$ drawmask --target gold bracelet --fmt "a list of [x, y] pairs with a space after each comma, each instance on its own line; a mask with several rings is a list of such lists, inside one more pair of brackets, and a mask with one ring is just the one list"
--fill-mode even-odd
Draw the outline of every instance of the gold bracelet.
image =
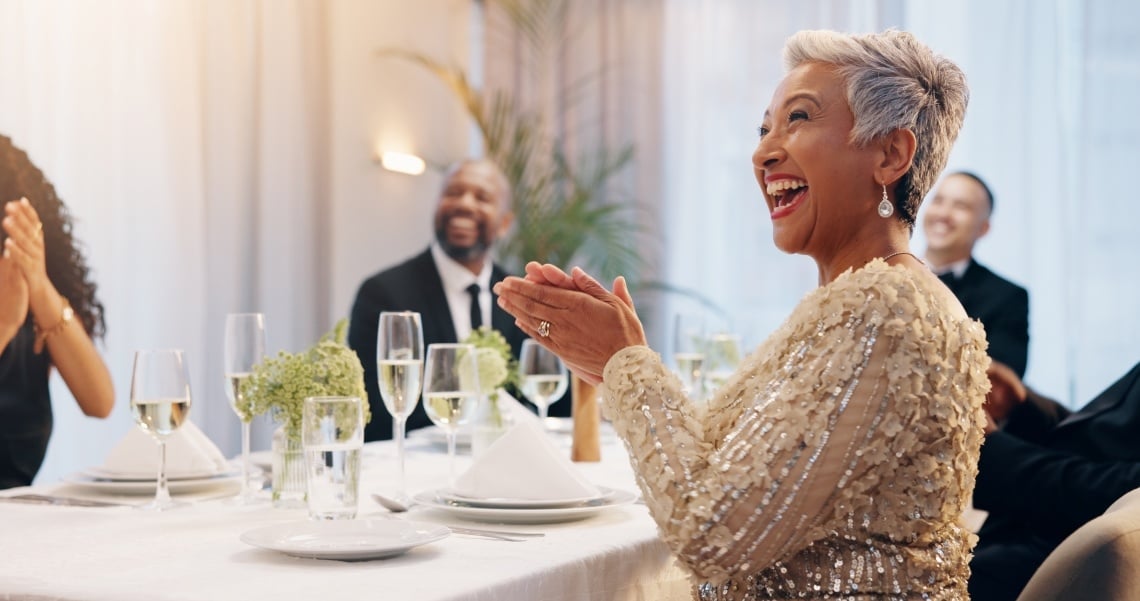
[[62, 297], [63, 303], [61, 318], [56, 324], [49, 328], [41, 328], [38, 323], [34, 323], [35, 339], [33, 349], [35, 354], [41, 354], [47, 339], [51, 336], [61, 331], [70, 324], [74, 317], [74, 311], [66, 297]]

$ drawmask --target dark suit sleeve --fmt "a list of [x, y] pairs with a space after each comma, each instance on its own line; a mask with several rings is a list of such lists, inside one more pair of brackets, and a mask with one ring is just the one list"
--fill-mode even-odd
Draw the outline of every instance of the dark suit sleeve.
[[386, 309], [386, 305], [377, 285], [367, 280], [359, 289], [352, 308], [348, 336], [348, 344], [357, 354], [363, 366], [365, 383], [372, 418], [365, 428], [365, 441], [371, 441], [392, 438], [392, 420], [384, 406], [378, 389], [376, 355], [378, 321], [380, 312]]
[[1056, 401], [1028, 389], [1026, 400], [1011, 411], [1006, 424], [1002, 427], [1002, 431], [1028, 442], [1042, 444], [1055, 427], [1072, 412]]
[[986, 325], [986, 334], [989, 345], [988, 353], [991, 358], [1007, 365], [1020, 377], [1024, 377], [1027, 361], [1029, 334], [1028, 314], [1029, 308], [1028, 292], [1018, 286], [1001, 305], [997, 313]]
[[1077, 455], [1046, 449], [999, 431], [987, 436], [980, 455], [978, 476], [973, 499], [976, 507], [990, 512], [1014, 515], [1029, 528], [1044, 535], [1062, 537], [1101, 514], [1120, 496], [1140, 486], [1140, 463], [1127, 461], [1093, 461]]

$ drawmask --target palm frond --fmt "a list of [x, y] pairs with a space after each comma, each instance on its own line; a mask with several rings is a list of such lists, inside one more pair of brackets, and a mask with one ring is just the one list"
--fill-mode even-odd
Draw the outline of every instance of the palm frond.
[[[634, 147], [627, 145], [615, 150], [604, 147], [590, 149], [571, 159], [562, 150], [562, 142], [547, 131], [544, 116], [523, 107], [514, 96], [503, 90], [486, 91], [474, 88], [462, 68], [444, 63], [424, 54], [400, 48], [381, 49], [380, 56], [407, 61], [430, 72], [443, 82], [470, 116], [482, 135], [485, 153], [501, 167], [512, 186], [512, 204], [516, 225], [500, 245], [500, 259], [507, 268], [518, 272], [527, 261], [549, 262], [566, 267], [577, 263], [604, 279], [635, 271], [644, 266], [637, 245], [638, 224], [624, 200], [613, 191], [611, 182], [632, 160]], [[568, 5], [567, 0], [494, 0], [536, 56], [548, 53], [561, 44]], [[564, 97], [568, 108], [584, 95], [592, 76], [575, 81]]]

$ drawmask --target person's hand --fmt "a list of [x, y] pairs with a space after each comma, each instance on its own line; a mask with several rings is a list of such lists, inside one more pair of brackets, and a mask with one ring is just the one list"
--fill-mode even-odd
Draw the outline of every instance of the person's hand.
[[[549, 285], [568, 290], [580, 290], [571, 275], [567, 274], [557, 266], [550, 264], [542, 264], [531, 261], [526, 266], [526, 279], [532, 282]], [[626, 281], [623, 276], [618, 276], [613, 282], [613, 291], [630, 309], [634, 309], [634, 303]], [[588, 281], [597, 282], [587, 275]], [[579, 268], [574, 268], [584, 274], [585, 272]]]
[[0, 335], [5, 339], [10, 339], [26, 321], [29, 308], [29, 296], [27, 284], [22, 273], [10, 258], [4, 257], [0, 259]]
[[[616, 278], [612, 293], [578, 267], [568, 275], [556, 267], [533, 264], [527, 267], [528, 278], [510, 277], [495, 286], [501, 308], [516, 317], [516, 324], [531, 337], [560, 356], [567, 365], [582, 379], [593, 384], [599, 384], [605, 365], [615, 352], [632, 345], [644, 345], [646, 341], [643, 329], [634, 309], [632, 299], [624, 278]], [[543, 321], [549, 324], [545, 337], [539, 329]]]
[[47, 274], [42, 224], [35, 210], [26, 198], [5, 203], [5, 215], [1, 224], [8, 237], [4, 243], [3, 256], [8, 258], [18, 267], [32, 294], [43, 289], [49, 282]]
[[[988, 422], [993, 423], [993, 429], [997, 429], [997, 424], [1003, 422], [1014, 408], [1026, 400], [1027, 390], [1022, 381], [1012, 369], [1001, 363], [992, 361], [987, 373], [991, 386], [983, 407], [987, 414]], [[987, 434], [992, 431], [988, 423], [986, 429]]]

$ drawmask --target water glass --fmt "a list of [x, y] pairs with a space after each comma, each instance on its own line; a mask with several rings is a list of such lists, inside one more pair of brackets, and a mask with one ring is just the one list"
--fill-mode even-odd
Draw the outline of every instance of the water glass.
[[308, 397], [304, 402], [302, 418], [302, 442], [305, 458], [307, 485], [307, 501], [310, 519], [317, 520], [352, 519], [357, 515], [361, 457], [364, 427], [362, 401], [356, 397]]

